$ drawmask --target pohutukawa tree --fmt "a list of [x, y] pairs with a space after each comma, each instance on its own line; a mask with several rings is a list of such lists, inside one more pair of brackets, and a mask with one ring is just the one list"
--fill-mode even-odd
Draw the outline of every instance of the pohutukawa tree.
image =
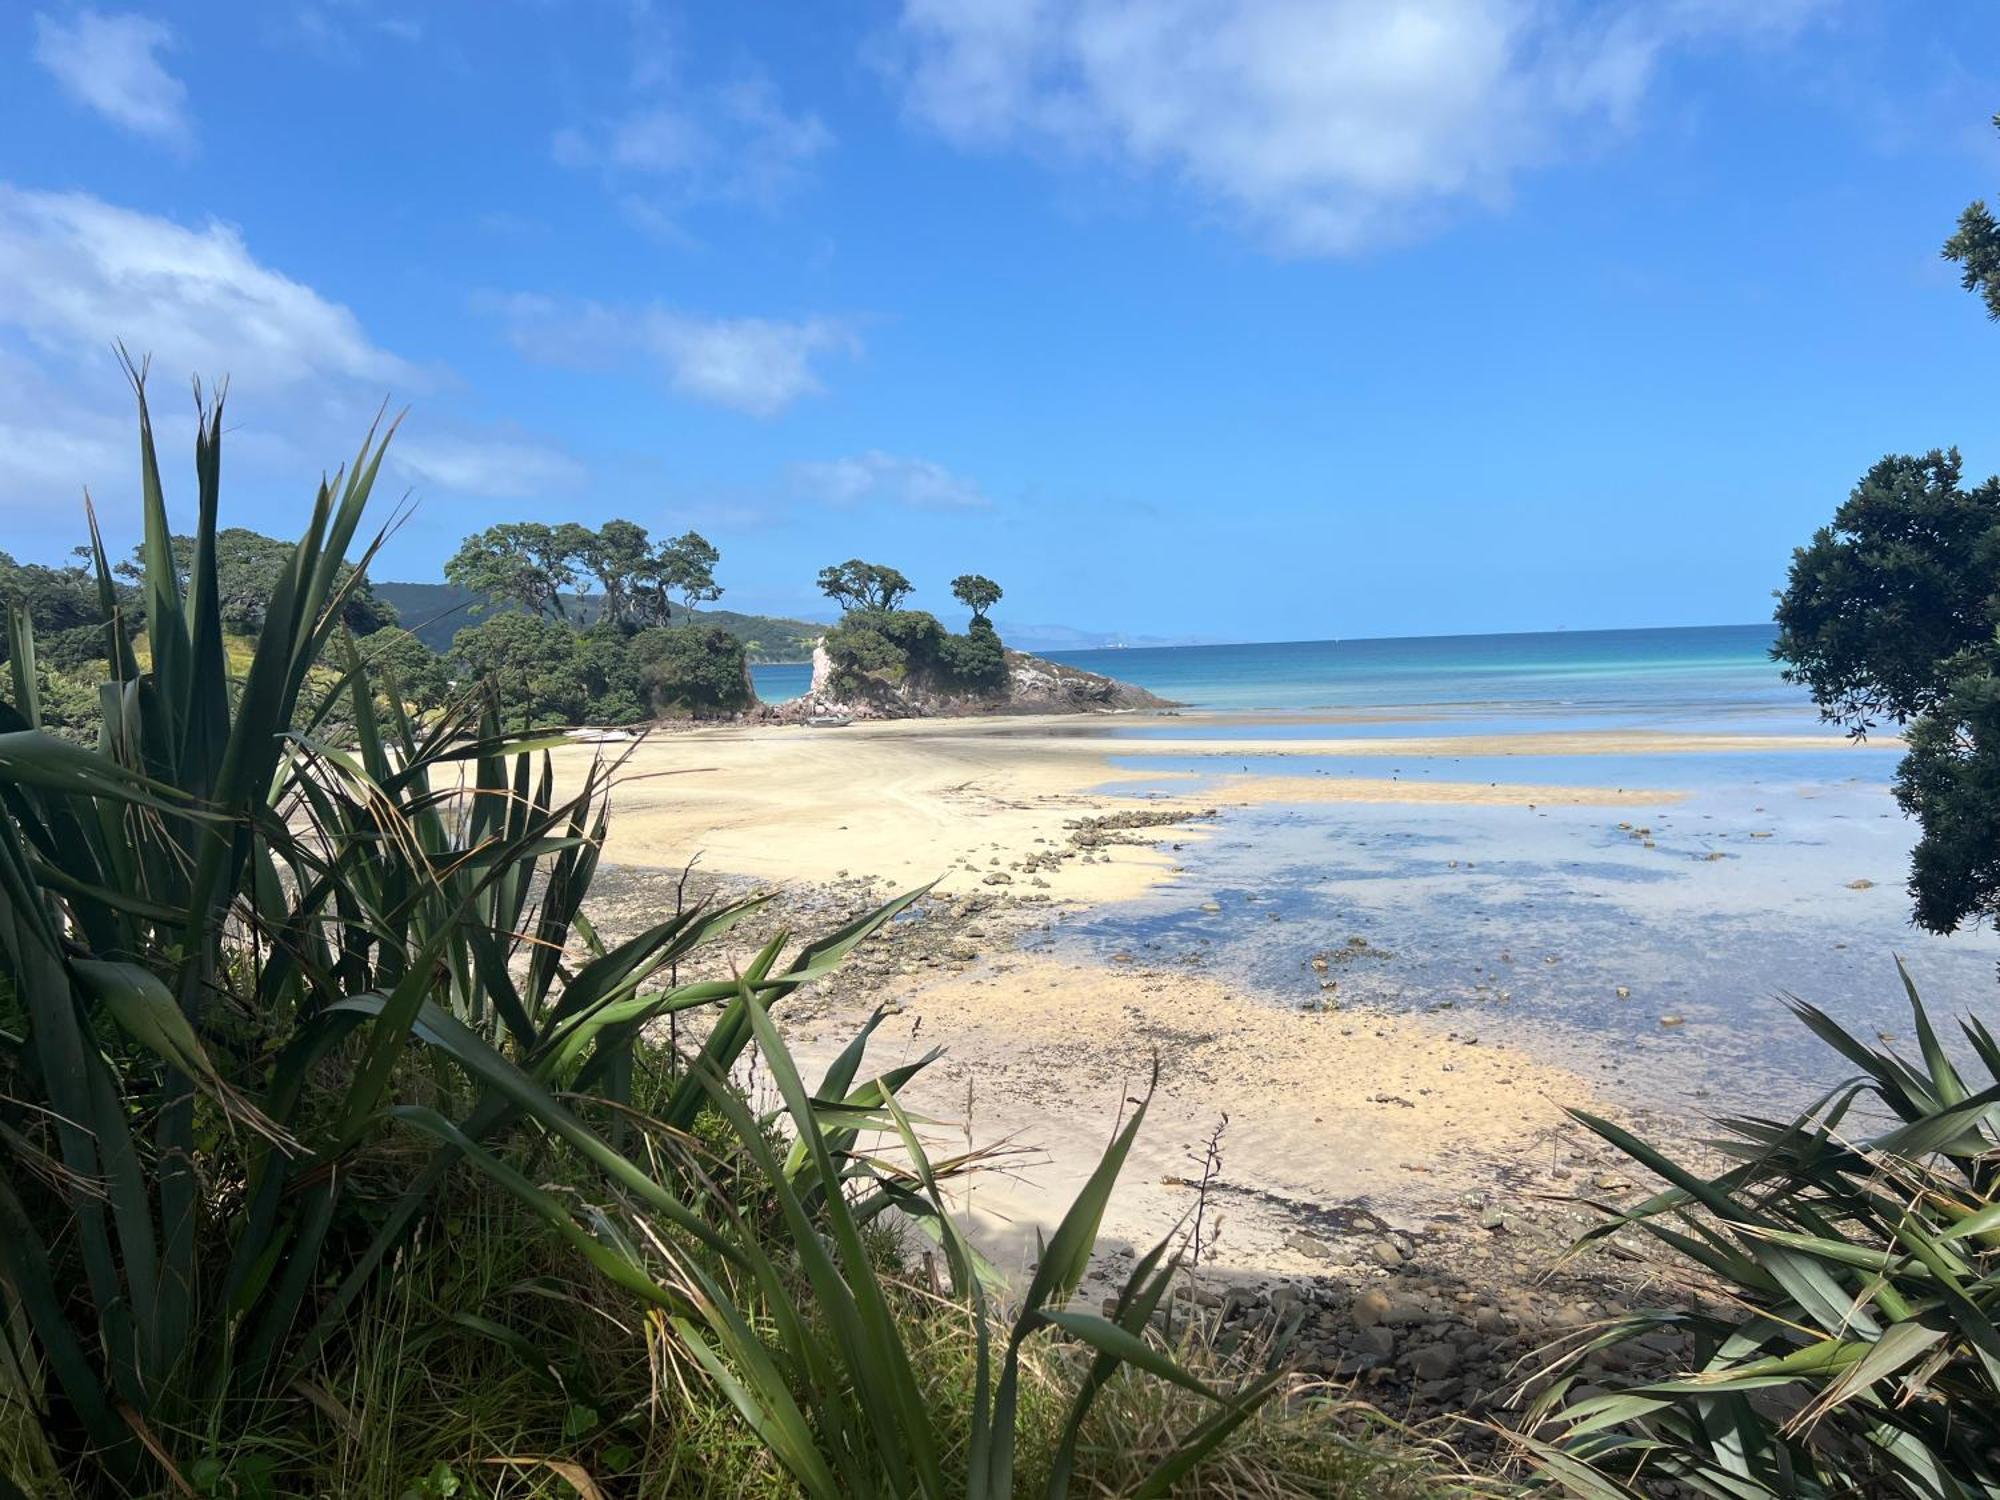
[[510, 603], [527, 612], [567, 618], [562, 596], [577, 583], [577, 561], [589, 532], [571, 523], [555, 526], [533, 522], [500, 523], [464, 540], [458, 552], [444, 564], [445, 577], [456, 586], [485, 595], [490, 601]]
[[[1906, 727], [1909, 752], [1896, 773], [1896, 799], [1921, 824], [1909, 881], [1916, 923], [1938, 933], [2000, 914], [2000, 607], [2000, 477], [1967, 487], [1957, 449], [1885, 458], [1870, 470], [1832, 519], [1796, 554], [1775, 615], [1781, 630], [1773, 654], [1787, 663], [1786, 678], [1809, 686], [1824, 718], [1862, 737], [1884, 719]], [[1970, 205], [1943, 253], [1964, 267], [1964, 282], [2000, 318], [2000, 229], [1982, 202]]]
[[962, 574], [952, 580], [951, 589], [954, 598], [970, 610], [974, 619], [983, 621], [993, 606], [1004, 595], [1001, 587], [991, 579], [978, 574]]
[[914, 590], [914, 586], [907, 576], [895, 568], [866, 562], [858, 558], [821, 569], [817, 579], [820, 590], [845, 610], [895, 610]]

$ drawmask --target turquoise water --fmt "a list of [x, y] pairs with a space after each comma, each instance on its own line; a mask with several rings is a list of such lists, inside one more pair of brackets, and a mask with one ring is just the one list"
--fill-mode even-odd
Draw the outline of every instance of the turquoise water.
[[774, 664], [752, 664], [751, 669], [753, 683], [760, 701], [767, 703], [779, 703], [802, 696], [810, 686], [812, 669], [810, 663], [778, 663]]
[[[1664, 722], [1694, 715], [1796, 719], [1808, 704], [1804, 692], [1783, 682], [1769, 656], [1774, 627], [1759, 625], [1315, 641], [1059, 652], [1051, 658], [1124, 680], [1193, 707], [1223, 710], [1298, 710], [1332, 708], [1414, 708], [1443, 721], [1424, 733], [1451, 732], [1454, 718], [1480, 730], [1489, 711], [1502, 710], [1512, 719], [1539, 710], [1550, 728], [1566, 727], [1579, 715], [1617, 714], [1634, 722]], [[777, 703], [802, 695], [810, 685], [810, 666], [798, 663], [752, 666], [759, 699]]]
[[1227, 710], [1412, 707], [1435, 711], [1466, 711], [1504, 706], [1513, 710], [1617, 712], [1632, 715], [1796, 714], [1808, 703], [1803, 691], [1784, 683], [1769, 655], [1775, 628], [1758, 625], [1316, 641], [1185, 647], [1110, 649], [1053, 653], [1054, 659], [1128, 681], [1193, 707]]

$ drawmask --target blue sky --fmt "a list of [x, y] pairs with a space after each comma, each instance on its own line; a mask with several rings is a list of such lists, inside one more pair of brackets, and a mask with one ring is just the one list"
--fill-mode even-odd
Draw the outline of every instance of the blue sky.
[[0, 31], [0, 548], [52, 558], [78, 537], [86, 484], [114, 533], [130, 532], [136, 483], [128, 397], [108, 346], [150, 351], [175, 497], [190, 502], [188, 375], [232, 377], [224, 519], [283, 534], [385, 397], [408, 408], [389, 489], [417, 502], [377, 576], [432, 579], [461, 536], [496, 520], [631, 517], [659, 532], [697, 527], [721, 546], [727, 605], [816, 613], [815, 570], [852, 554], [901, 566], [943, 614], [949, 577], [976, 568], [1006, 586], [999, 622], [1167, 637], [1274, 639], [1723, 622], [1762, 618], [1790, 553], [1881, 453], [1958, 443], [1979, 473], [2000, 467], [2000, 339], [1937, 250], [1967, 200], [2000, 193], [2000, 10], [1983, 0], [1596, 0], [964, 0], [791, 4], [269, 2], [147, 8], [7, 7]]

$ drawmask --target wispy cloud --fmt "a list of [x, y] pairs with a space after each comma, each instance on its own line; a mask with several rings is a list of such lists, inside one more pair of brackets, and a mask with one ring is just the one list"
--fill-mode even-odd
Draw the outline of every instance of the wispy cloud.
[[574, 492], [582, 486], [588, 471], [576, 459], [556, 448], [518, 438], [425, 433], [399, 436], [391, 452], [390, 464], [416, 482], [465, 496], [495, 499], [530, 499]]
[[187, 92], [184, 84], [168, 70], [160, 55], [175, 46], [175, 33], [161, 21], [135, 14], [108, 14], [85, 8], [68, 20], [36, 14], [34, 58], [73, 98], [123, 128], [185, 151], [193, 145], [193, 130], [186, 112]]
[[1161, 175], [1231, 214], [1282, 252], [1342, 254], [1410, 233], [1459, 204], [1503, 202], [1516, 175], [1636, 118], [1665, 56], [1692, 45], [1787, 36], [1822, 5], [1822, 0], [1770, 0], [1757, 6], [1694, 0], [1161, 0], [1137, 7], [1122, 0], [906, 0], [887, 59], [913, 117], [963, 146], [993, 148], [1025, 143]]
[[235, 228], [211, 220], [199, 229], [113, 205], [87, 194], [27, 191], [0, 184], [0, 325], [18, 329], [30, 342], [54, 354], [106, 350], [118, 339], [176, 372], [230, 373], [264, 390], [329, 375], [408, 389], [423, 382], [413, 366], [371, 342], [352, 311], [255, 260]]
[[[815, 112], [787, 107], [773, 79], [758, 69], [739, 69], [716, 83], [690, 78], [671, 26], [656, 12], [644, 6], [634, 8], [630, 74], [625, 83], [602, 91], [597, 111], [554, 132], [550, 152], [563, 165], [600, 173], [631, 219], [654, 232], [694, 205], [719, 202], [746, 204], [771, 212], [809, 180], [815, 164], [834, 145], [834, 135]], [[691, 238], [677, 224], [670, 238]]]
[[505, 319], [514, 345], [531, 358], [583, 368], [600, 367], [637, 354], [659, 367], [676, 394], [761, 417], [775, 416], [801, 398], [824, 390], [817, 364], [827, 356], [859, 354], [861, 340], [846, 321], [827, 317], [797, 319], [701, 317], [658, 305], [614, 307], [598, 303], [519, 295], [493, 302]]
[[922, 510], [969, 510], [986, 508], [992, 503], [975, 482], [931, 460], [871, 450], [855, 456], [793, 464], [790, 473], [794, 487], [805, 497], [840, 507], [882, 502]]

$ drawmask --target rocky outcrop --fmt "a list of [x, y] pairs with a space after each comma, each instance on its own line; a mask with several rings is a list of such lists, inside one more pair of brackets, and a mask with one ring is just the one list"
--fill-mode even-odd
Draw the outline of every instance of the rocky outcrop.
[[1027, 714], [1116, 712], [1177, 707], [1174, 702], [1120, 680], [1012, 650], [1005, 651], [1007, 681], [1003, 689], [987, 693], [950, 692], [908, 678], [898, 681], [873, 678], [836, 690], [833, 664], [822, 641], [814, 647], [812, 685], [804, 697], [768, 711], [774, 716], [790, 720], [825, 714], [845, 714], [855, 718], [902, 718], [1007, 713]]

